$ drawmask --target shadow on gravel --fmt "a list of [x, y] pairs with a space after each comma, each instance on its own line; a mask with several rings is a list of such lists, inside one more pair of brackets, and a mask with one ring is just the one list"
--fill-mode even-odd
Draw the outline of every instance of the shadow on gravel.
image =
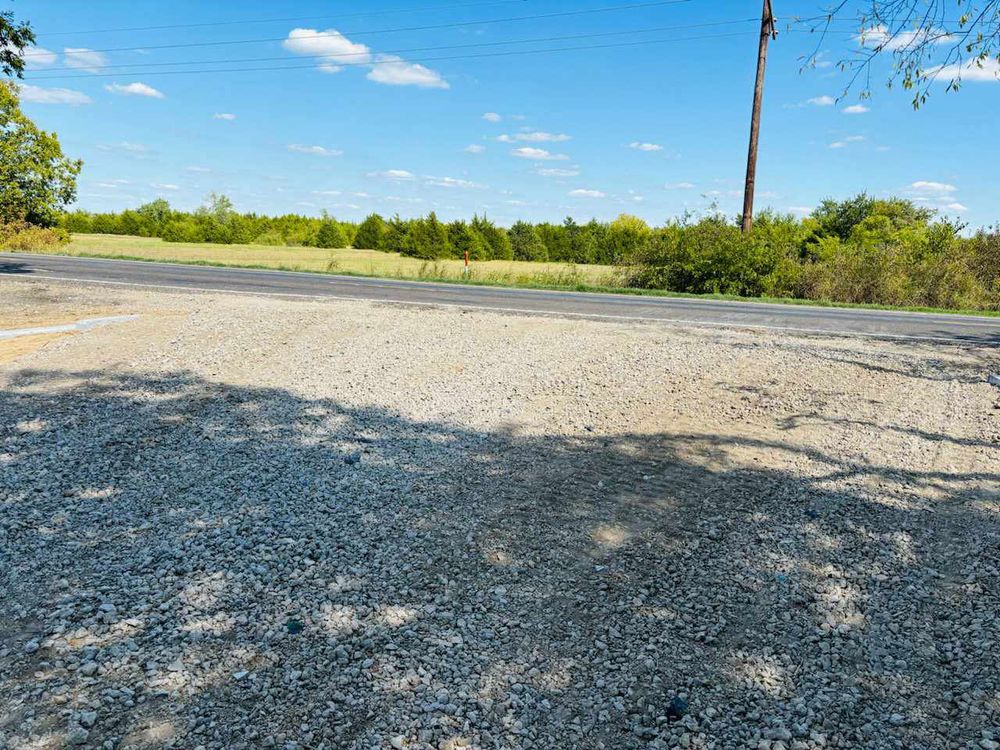
[[[709, 434], [644, 434], [579, 438], [474, 432], [447, 424], [414, 422], [375, 408], [355, 409], [273, 388], [220, 385], [182, 373], [158, 379], [119, 378], [98, 373], [24, 372], [0, 397], [0, 734], [13, 747], [61, 747], [69, 734], [88, 746], [181, 747], [383, 748], [402, 735], [406, 747], [597, 748], [755, 746], [760, 738], [815, 747], [948, 747], [975, 741], [998, 720], [1000, 565], [999, 473], [991, 470], [925, 472], [834, 456], [783, 442], [746, 441]], [[779, 456], [796, 471], [766, 468], [755, 456]]]

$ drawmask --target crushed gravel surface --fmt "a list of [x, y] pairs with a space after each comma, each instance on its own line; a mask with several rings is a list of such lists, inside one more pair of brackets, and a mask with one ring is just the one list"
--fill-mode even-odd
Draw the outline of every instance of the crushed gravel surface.
[[1000, 367], [997, 349], [558, 319], [360, 303], [145, 291], [0, 280], [0, 314], [14, 320], [41, 313], [55, 320], [137, 313], [135, 320], [56, 338], [0, 364], [0, 748], [373, 749], [756, 748], [1000, 748], [1000, 391], [985, 380]]

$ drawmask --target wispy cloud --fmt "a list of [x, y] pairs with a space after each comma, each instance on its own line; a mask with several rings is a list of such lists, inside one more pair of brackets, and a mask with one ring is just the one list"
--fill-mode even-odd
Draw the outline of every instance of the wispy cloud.
[[482, 153], [486, 150], [485, 146], [477, 144], [470, 144], [463, 149], [466, 153], [477, 154]]
[[86, 48], [63, 48], [64, 60], [67, 67], [83, 70], [94, 73], [100, 72], [101, 68], [107, 64], [107, 59], [102, 53]]
[[532, 147], [523, 147], [514, 149], [510, 153], [516, 157], [521, 158], [539, 161], [558, 161], [569, 160], [569, 156], [562, 154], [554, 154], [544, 149]]
[[66, 88], [46, 88], [25, 84], [19, 84], [20, 97], [24, 102], [43, 104], [61, 104], [74, 106], [92, 104], [92, 99], [84, 93]]
[[867, 106], [860, 104], [855, 104], [845, 107], [842, 111], [843, 113], [851, 115], [862, 114], [869, 112], [870, 110]]
[[952, 184], [934, 181], [919, 180], [912, 183], [908, 186], [910, 190], [922, 193], [944, 193], [949, 194], [957, 191], [957, 187]]
[[494, 112], [487, 112], [482, 115], [482, 119], [492, 123], [497, 123], [501, 121], [503, 117], [499, 114]]
[[397, 181], [407, 181], [415, 179], [415, 175], [407, 170], [395, 169], [390, 169], [388, 170], [373, 172], [369, 173], [368, 177], [377, 177]]
[[437, 177], [429, 176], [425, 178], [425, 185], [432, 186], [450, 188], [474, 189], [486, 187], [485, 186], [468, 180], [449, 177]]
[[121, 151], [134, 154], [147, 153], [150, 147], [140, 143], [123, 141], [115, 144], [98, 144], [97, 149], [104, 151]]
[[215, 113], [212, 117], [213, 119], [227, 121], [233, 121], [237, 119], [237, 115], [230, 113]]
[[366, 77], [375, 82], [388, 85], [405, 86], [415, 86], [425, 88], [447, 89], [451, 87], [437, 71], [416, 63], [410, 63], [395, 55], [381, 54], [376, 55], [375, 63]]
[[571, 140], [571, 136], [563, 133], [558, 134], [541, 131], [527, 131], [518, 133], [512, 135], [504, 134], [497, 137], [498, 141], [506, 143], [523, 142], [563, 142]]
[[607, 197], [605, 193], [601, 191], [592, 189], [574, 189], [567, 194], [572, 197], [595, 198], [602, 198]]
[[110, 92], [125, 96], [136, 96], [159, 99], [167, 98], [162, 92], [144, 83], [138, 82], [126, 84], [113, 83], [105, 85], [104, 89]]
[[286, 147], [289, 151], [306, 154], [324, 157], [335, 157], [343, 154], [342, 150], [331, 149], [317, 145], [290, 144]]
[[175, 184], [167, 183], [150, 183], [150, 187], [158, 190], [173, 191], [179, 190], [179, 186]]
[[572, 177], [580, 175], [581, 171], [577, 168], [539, 168], [535, 171], [539, 176], [552, 177]]
[[658, 152], [663, 150], [663, 146], [659, 144], [644, 142], [634, 141], [627, 145], [629, 148], [645, 152]]
[[22, 52], [27, 69], [33, 69], [49, 67], [55, 64], [58, 60], [58, 54], [45, 48], [36, 46]]
[[695, 189], [695, 184], [688, 182], [676, 182], [674, 183], [667, 183], [665, 186], [666, 189], [671, 190], [684, 190]]
[[994, 57], [989, 57], [983, 60], [970, 59], [962, 63], [956, 63], [927, 70], [926, 77], [945, 82], [958, 79], [963, 81], [1000, 83], [1000, 62]]
[[841, 140], [830, 143], [828, 147], [832, 149], [841, 149], [852, 143], [861, 142], [866, 140], [865, 136], [856, 135], [854, 136], [849, 136]]

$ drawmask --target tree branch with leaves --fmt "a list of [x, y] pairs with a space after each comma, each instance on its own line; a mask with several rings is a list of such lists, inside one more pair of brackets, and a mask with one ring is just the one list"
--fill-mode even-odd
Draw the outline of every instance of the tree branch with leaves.
[[840, 69], [852, 73], [843, 93], [859, 89], [861, 98], [870, 98], [872, 94], [872, 67], [877, 59], [889, 56], [893, 63], [886, 82], [890, 88], [896, 84], [913, 93], [912, 105], [917, 109], [925, 103], [935, 83], [947, 81], [946, 91], [957, 91], [964, 81], [1000, 79], [1000, 0], [865, 0], [858, 10], [852, 10], [850, 0], [842, 0], [818, 17], [794, 20], [795, 25], [805, 25], [820, 38], [806, 65], [815, 65], [828, 36], [846, 22], [855, 25], [858, 45], [854, 53], [837, 62]]

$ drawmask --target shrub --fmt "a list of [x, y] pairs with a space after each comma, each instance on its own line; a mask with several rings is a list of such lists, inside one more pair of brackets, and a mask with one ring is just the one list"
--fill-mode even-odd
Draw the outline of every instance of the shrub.
[[473, 229], [464, 221], [455, 221], [448, 225], [448, 239], [454, 256], [458, 258], [464, 258], [467, 252], [470, 260], [481, 260], [488, 257], [489, 249], [481, 235]]
[[69, 233], [63, 227], [47, 228], [36, 226], [21, 221], [0, 224], [0, 249], [19, 251], [35, 251], [56, 248], [69, 242]]

